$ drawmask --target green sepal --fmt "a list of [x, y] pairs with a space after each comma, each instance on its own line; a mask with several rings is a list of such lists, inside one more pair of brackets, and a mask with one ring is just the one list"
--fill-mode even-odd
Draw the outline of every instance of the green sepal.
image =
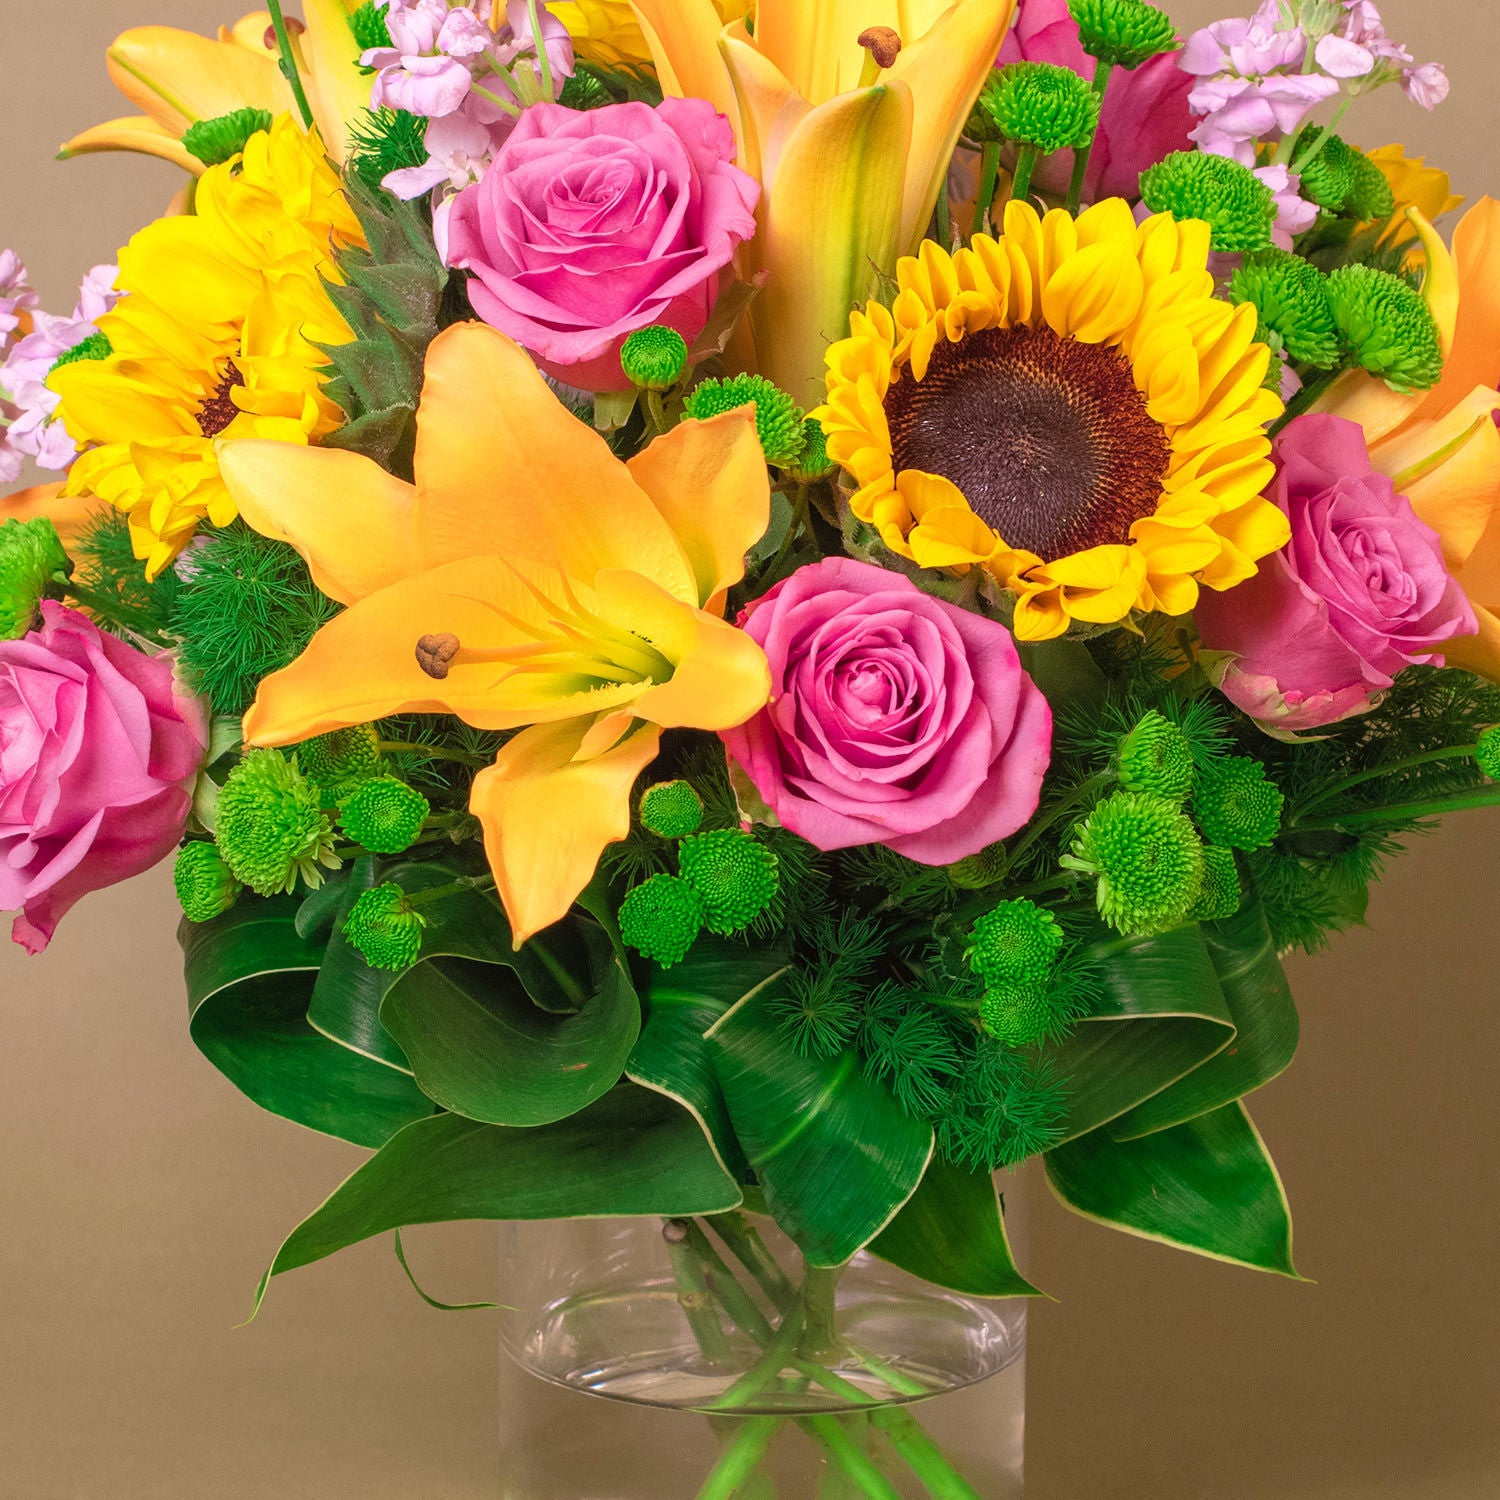
[[1133, 1141], [1119, 1142], [1098, 1130], [1050, 1151], [1044, 1158], [1049, 1185], [1061, 1202], [1076, 1213], [1125, 1232], [1214, 1258], [1301, 1280], [1292, 1262], [1292, 1224], [1283, 1186], [1262, 1141], [1242, 1104], [1233, 1103], [1183, 1124]]

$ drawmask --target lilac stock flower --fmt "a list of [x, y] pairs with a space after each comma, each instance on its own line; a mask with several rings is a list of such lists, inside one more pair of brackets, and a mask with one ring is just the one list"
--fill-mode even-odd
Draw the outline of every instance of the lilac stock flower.
[[1430, 63], [1405, 69], [1402, 76], [1402, 86], [1408, 98], [1421, 107], [1430, 111], [1443, 101], [1449, 93], [1450, 83], [1442, 64]]
[[1278, 247], [1290, 250], [1295, 237], [1311, 227], [1318, 217], [1318, 207], [1300, 195], [1300, 178], [1293, 175], [1285, 165], [1271, 164], [1254, 170], [1254, 175], [1270, 188], [1277, 211], [1277, 218], [1272, 230], [1272, 240]]
[[12, 338], [21, 326], [23, 318], [38, 305], [38, 295], [30, 286], [25, 265], [14, 251], [7, 248], [0, 251], [0, 355], [4, 354]]

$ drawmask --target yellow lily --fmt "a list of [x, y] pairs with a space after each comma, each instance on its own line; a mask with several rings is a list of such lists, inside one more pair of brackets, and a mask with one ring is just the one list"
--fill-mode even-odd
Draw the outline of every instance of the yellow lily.
[[1420, 518], [1440, 534], [1448, 568], [1468, 594], [1479, 622], [1478, 635], [1453, 639], [1445, 648], [1445, 660], [1500, 682], [1500, 429], [1495, 425], [1500, 399], [1500, 202], [1487, 197], [1479, 201], [1456, 226], [1451, 253], [1429, 221], [1415, 208], [1407, 213], [1428, 260], [1424, 292], [1438, 326], [1446, 359], [1441, 380], [1432, 390], [1401, 395], [1361, 371], [1345, 374], [1316, 404], [1318, 409], [1359, 421], [1365, 428], [1374, 467], [1391, 476]]
[[[120, 34], [105, 54], [111, 81], [142, 114], [108, 121], [80, 133], [62, 145], [60, 157], [122, 150], [157, 156], [200, 176], [205, 165], [184, 148], [180, 139], [190, 125], [250, 107], [279, 115], [295, 109], [292, 93], [280, 72], [274, 43], [268, 44], [269, 12], [257, 11], [220, 30], [216, 39], [164, 25], [135, 28]], [[359, 50], [346, 19], [358, 0], [304, 0], [305, 30], [295, 40], [302, 80], [318, 127], [331, 157], [341, 163], [347, 151], [348, 123], [369, 104], [370, 80], [358, 71]]]
[[428, 350], [413, 486], [353, 453], [259, 441], [225, 442], [219, 468], [246, 522], [303, 554], [320, 589], [349, 607], [321, 630], [297, 662], [265, 680], [243, 724], [247, 743], [280, 746], [398, 712], [448, 712], [481, 729], [519, 731], [475, 779], [470, 800], [517, 944], [563, 916], [591, 877], [604, 846], [628, 833], [630, 790], [668, 728], [726, 729], [754, 715], [769, 695], [769, 669], [757, 644], [722, 619], [726, 590], [743, 575], [745, 553], [769, 524], [769, 486], [750, 407], [680, 426], [625, 464], [558, 402], [524, 352], [496, 330], [470, 322], [445, 331]]
[[[722, 26], [712, 0], [631, 0], [667, 93], [710, 99], [736, 126], [740, 165], [763, 184], [757, 235], [744, 252], [746, 270], [767, 273], [747, 319], [753, 348], [739, 350], [741, 360], [803, 400], [815, 400], [825, 347], [845, 329], [849, 311], [875, 293], [878, 276], [916, 248], [933, 211], [959, 132], [999, 51], [1016, 0], [758, 0], [753, 36], [742, 21]], [[890, 66], [878, 69], [858, 38], [872, 27], [895, 32], [903, 45]]]

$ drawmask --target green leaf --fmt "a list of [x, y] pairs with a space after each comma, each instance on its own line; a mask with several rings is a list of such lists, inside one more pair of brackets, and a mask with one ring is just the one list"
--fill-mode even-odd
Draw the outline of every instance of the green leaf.
[[666, 971], [653, 965], [641, 995], [645, 1015], [642, 1032], [625, 1067], [629, 1079], [674, 1098], [699, 1120], [728, 1171], [742, 1180], [747, 1165], [732, 1126], [705, 1034], [734, 1005], [757, 991], [785, 968], [785, 955], [773, 949], [746, 946], [706, 935], [698, 940], [684, 961]]
[[448, 1110], [496, 1126], [541, 1126], [572, 1115], [616, 1086], [640, 1030], [640, 1006], [628, 974], [604, 932], [591, 925], [585, 929], [589, 958], [577, 974], [587, 996], [580, 1009], [560, 1016], [535, 1006], [513, 968], [461, 958], [429, 958], [400, 976], [381, 1006], [381, 1020], [407, 1055], [423, 1091]]
[[1201, 931], [1195, 926], [1184, 926], [1151, 938], [1104, 938], [1089, 951], [1099, 965], [1105, 1000], [1066, 1040], [1042, 1049], [1065, 1086], [1067, 1115], [1064, 1140], [1083, 1135], [1114, 1119], [1166, 1088], [1230, 1045], [1235, 1027]]
[[433, 1106], [409, 1077], [331, 1041], [309, 1026], [306, 1015], [322, 953], [321, 946], [299, 937], [295, 926], [296, 900], [242, 898], [228, 913], [206, 924], [183, 923], [178, 935], [183, 948], [193, 1041], [215, 1067], [260, 1107], [306, 1127], [369, 1147], [378, 1147], [402, 1127], [432, 1113]]
[[1259, 903], [1249, 903], [1233, 918], [1203, 927], [1202, 934], [1236, 1032], [1232, 1043], [1177, 1082], [1113, 1122], [1109, 1132], [1118, 1140], [1130, 1139], [1175, 1125], [1237, 1100], [1280, 1074], [1289, 1065], [1297, 1045], [1300, 1024], [1285, 973], [1276, 953], [1264, 913]]
[[532, 1128], [493, 1126], [442, 1113], [406, 1127], [349, 1177], [282, 1245], [256, 1296], [257, 1310], [271, 1277], [318, 1260], [372, 1236], [411, 1225], [471, 1219], [521, 1220], [570, 1217], [687, 1216], [727, 1211], [742, 1201], [738, 1187], [722, 1168], [695, 1120], [667, 1097], [626, 1084], [566, 1120]]
[[868, 1246], [874, 1254], [931, 1283], [972, 1296], [989, 1297], [1035, 1296], [1043, 1295], [1021, 1276], [1012, 1258], [993, 1178], [988, 1173], [971, 1171], [935, 1153], [915, 1193], [886, 1228]]
[[764, 988], [737, 1003], [707, 1032], [714, 1067], [734, 1130], [780, 1227], [798, 1243], [810, 1265], [839, 1266], [881, 1232], [915, 1192], [933, 1152], [933, 1130], [905, 1114], [888, 1088], [865, 1077], [852, 1050], [830, 1059], [799, 1058], [789, 1046]]
[[1291, 1249], [1292, 1229], [1288, 1204], [1278, 1174], [1242, 1104], [1232, 1103], [1188, 1122], [1133, 1141], [1117, 1141], [1099, 1130], [1047, 1152], [1044, 1158], [1049, 1184], [1058, 1198], [1074, 1212], [1129, 1233], [1219, 1259], [1296, 1278]]

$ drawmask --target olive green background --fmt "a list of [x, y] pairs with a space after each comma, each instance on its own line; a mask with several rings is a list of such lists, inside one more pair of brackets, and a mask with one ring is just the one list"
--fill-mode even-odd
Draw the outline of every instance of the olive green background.
[[[368, 1244], [278, 1284], [257, 1324], [235, 1329], [282, 1234], [358, 1163], [360, 1152], [259, 1113], [219, 1078], [188, 1042], [169, 882], [163, 869], [78, 908], [42, 959], [0, 950], [0, 1500], [479, 1500], [494, 1493], [497, 1343], [490, 1315], [432, 1313], [409, 1290], [386, 1243]], [[1291, 963], [1305, 1034], [1298, 1060], [1252, 1106], [1292, 1195], [1302, 1286], [1130, 1240], [1068, 1216], [1032, 1181], [1029, 1273], [1060, 1300], [1032, 1310], [1028, 1495], [1034, 1500], [1480, 1500], [1500, 1493], [1500, 1104], [1500, 980], [1496, 973], [1500, 813], [1456, 819], [1397, 866], [1373, 902], [1370, 929], [1345, 936], [1330, 955]], [[171, 167], [120, 156], [54, 163], [55, 144], [78, 127], [127, 110], [105, 78], [103, 47], [124, 26], [158, 21], [208, 31], [231, 15], [202, 0], [2, 0], [0, 239], [22, 252], [52, 308], [66, 311], [77, 276], [163, 208], [177, 181]], [[1398, 138], [1439, 158], [1469, 194], [1496, 187], [1500, 0], [1383, 0], [1389, 28], [1419, 55], [1449, 64], [1454, 96], [1430, 117], [1392, 90], [1355, 108], [1346, 133], [1369, 146]], [[493, 1293], [494, 1233], [473, 1224], [413, 1233], [412, 1262], [436, 1296], [463, 1301]], [[1213, 0], [1168, 5], [1185, 28], [1216, 16]]]

